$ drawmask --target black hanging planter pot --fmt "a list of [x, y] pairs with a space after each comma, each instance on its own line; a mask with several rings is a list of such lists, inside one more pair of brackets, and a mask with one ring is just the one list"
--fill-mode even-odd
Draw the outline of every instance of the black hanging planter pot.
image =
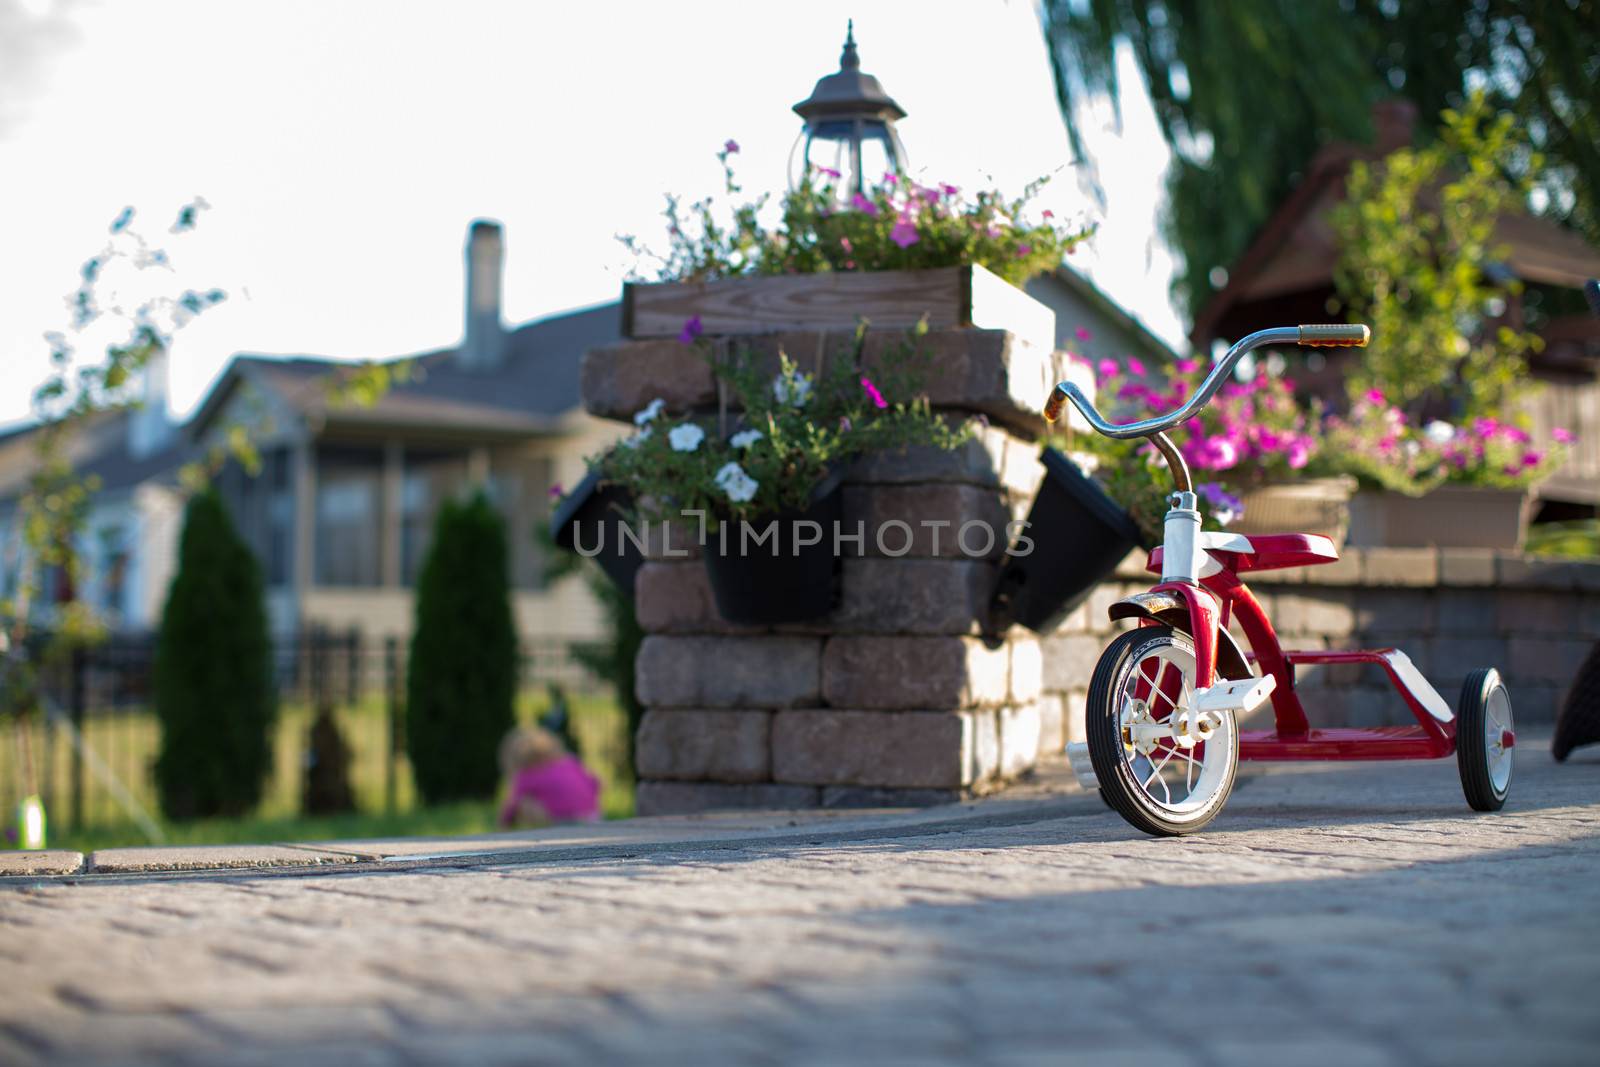
[[562, 503], [552, 519], [552, 535], [557, 546], [592, 558], [631, 602], [634, 594], [634, 578], [644, 559], [639, 547], [623, 533], [633, 495], [621, 485], [603, 482], [599, 472], [591, 471]]
[[[830, 473], [813, 491], [809, 507], [749, 523], [750, 537], [743, 538], [739, 522], [725, 519], [715, 534], [709, 534], [702, 554], [719, 613], [730, 623], [765, 625], [807, 621], [830, 613], [839, 602], [842, 561], [834, 550], [834, 534], [842, 514], [843, 468]], [[815, 522], [822, 532], [817, 543], [797, 546], [798, 523]], [[808, 540], [817, 533], [809, 526], [802, 531]], [[776, 533], [767, 536], [768, 523], [776, 522]], [[765, 539], [757, 546], [756, 536]]]
[[1028, 556], [1007, 555], [991, 600], [987, 630], [993, 636], [1001, 633], [1014, 622], [1041, 634], [1054, 629], [1142, 540], [1139, 529], [1130, 516], [1072, 462], [1055, 450], [1048, 448], [1040, 455], [1047, 472], [1028, 514], [1025, 534], [1034, 544]]

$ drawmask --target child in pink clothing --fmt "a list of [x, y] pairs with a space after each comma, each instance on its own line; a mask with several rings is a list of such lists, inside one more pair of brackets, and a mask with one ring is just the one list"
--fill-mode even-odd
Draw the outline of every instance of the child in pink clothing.
[[509, 783], [509, 794], [500, 815], [501, 826], [509, 828], [547, 825], [555, 823], [599, 820], [599, 782], [575, 756], [566, 751], [557, 737], [548, 730], [536, 727], [514, 729], [502, 743], [500, 753], [502, 770]]

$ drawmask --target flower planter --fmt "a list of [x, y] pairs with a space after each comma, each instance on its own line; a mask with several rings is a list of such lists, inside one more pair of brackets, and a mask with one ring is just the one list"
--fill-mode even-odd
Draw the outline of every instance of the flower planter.
[[1040, 456], [1047, 472], [1028, 514], [1025, 535], [1034, 542], [1030, 554], [1007, 556], [991, 600], [987, 630], [992, 635], [1000, 634], [1013, 622], [1039, 633], [1052, 631], [1142, 540], [1131, 517], [1062, 454], [1048, 447]]
[[623, 534], [628, 508], [632, 501], [631, 492], [620, 486], [602, 482], [599, 473], [591, 471], [558, 508], [552, 520], [552, 536], [558, 547], [575, 551], [581, 547], [602, 569], [630, 600], [633, 596], [635, 575], [643, 562], [642, 553], [635, 543]]
[[863, 317], [878, 331], [910, 328], [925, 318], [931, 328], [967, 326], [1008, 331], [1050, 353], [1055, 345], [1055, 314], [1051, 309], [982, 267], [976, 265], [918, 270], [847, 272], [739, 277], [702, 282], [626, 283], [622, 303], [623, 336], [636, 339], [678, 337], [688, 319], [698, 317], [705, 333], [713, 335], [750, 335], [790, 330], [850, 332]]
[[1418, 497], [1380, 490], [1361, 490], [1351, 499], [1348, 544], [1359, 547], [1466, 547], [1516, 550], [1522, 547], [1532, 498], [1526, 490], [1445, 485]]
[[1327, 535], [1338, 548], [1345, 544], [1350, 519], [1349, 504], [1357, 483], [1349, 476], [1340, 476], [1261, 486], [1240, 495], [1244, 515], [1227, 527], [1227, 532], [1249, 534], [1300, 533]]
[[[811, 504], [805, 511], [792, 511], [749, 523], [750, 537], [744, 539], [738, 522], [724, 520], [716, 535], [709, 535], [702, 554], [718, 611], [727, 622], [762, 625], [807, 621], [830, 613], [839, 603], [841, 561], [834, 551], [834, 532], [841, 517], [843, 469], [832, 473], [813, 491]], [[815, 544], [797, 544], [800, 522], [814, 522], [822, 533]], [[802, 529], [807, 541], [817, 533], [808, 527]], [[768, 523], [775, 523], [775, 534], [767, 536]], [[765, 538], [759, 545], [754, 543], [757, 537]]]

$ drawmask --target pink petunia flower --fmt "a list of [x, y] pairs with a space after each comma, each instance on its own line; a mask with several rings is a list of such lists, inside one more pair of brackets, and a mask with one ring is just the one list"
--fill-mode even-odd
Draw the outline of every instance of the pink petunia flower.
[[1521, 463], [1524, 468], [1532, 468], [1536, 467], [1543, 461], [1544, 457], [1543, 453], [1538, 450], [1529, 450], [1522, 456]]
[[565, 495], [565, 491], [560, 483], [554, 483], [548, 490], [548, 495], [553, 499], [558, 499]]
[[1146, 375], [1146, 369], [1142, 362], [1136, 358], [1130, 357], [1127, 363], [1127, 367], [1130, 374], [1141, 377]]
[[1531, 441], [1531, 437], [1526, 431], [1514, 426], [1507, 425], [1502, 428], [1502, 435], [1512, 442], [1522, 444], [1526, 444]]
[[1041, 214], [1043, 219], [1049, 220], [1054, 218], [1054, 214], [1053, 211], [1046, 209]]
[[901, 217], [891, 231], [890, 236], [891, 241], [904, 250], [909, 247], [919, 242], [919, 236], [915, 225], [906, 218]]
[[895, 186], [898, 182], [898, 176], [893, 172], [885, 172], [880, 183], [889, 186]]
[[941, 186], [942, 193], [947, 197], [955, 197], [960, 192], [959, 187], [946, 183]]
[[1560, 444], [1570, 444], [1576, 441], [1576, 435], [1564, 428], [1559, 427], [1552, 429], [1551, 435], [1554, 441]]
[[818, 167], [819, 172], [830, 179], [837, 180], [842, 177], [841, 172], [832, 168], [824, 167]]
[[1368, 389], [1366, 399], [1368, 404], [1376, 404], [1381, 407], [1388, 402], [1384, 397], [1382, 389]]
[[1024, 258], [1031, 254], [1032, 250], [1031, 245], [1024, 243], [1018, 246], [1015, 254], [1017, 258]]
[[1078, 341], [1083, 342], [1088, 342], [1092, 337], [1092, 333], [1086, 327], [1080, 326], [1075, 330], [1075, 336]]
[[737, 154], [740, 150], [740, 146], [735, 140], [730, 139], [725, 142], [724, 151], [730, 154]]
[[1176, 360], [1174, 366], [1178, 373], [1186, 375], [1194, 373], [1198, 370], [1199, 364], [1197, 360], [1187, 358]]
[[700, 315], [695, 315], [686, 320], [678, 337], [679, 342], [686, 344], [692, 344], [703, 334], [704, 330]]
[[1108, 358], [1102, 358], [1096, 365], [1096, 370], [1099, 377], [1106, 379], [1116, 377], [1120, 372], [1120, 368], [1116, 362]]
[[876, 216], [878, 213], [878, 206], [859, 192], [853, 195], [851, 203], [854, 208], [870, 216]]
[[862, 387], [877, 408], [882, 409], [886, 409], [888, 405], [885, 399], [875, 385], [866, 376], [860, 377], [860, 383]]
[[1304, 468], [1309, 461], [1311, 449], [1311, 439], [1307, 437], [1302, 437], [1295, 440], [1290, 446], [1287, 452], [1287, 462], [1290, 468], [1296, 470]]
[[840, 245], [844, 252], [848, 254], [853, 253], [853, 245], [848, 237], [840, 236]]

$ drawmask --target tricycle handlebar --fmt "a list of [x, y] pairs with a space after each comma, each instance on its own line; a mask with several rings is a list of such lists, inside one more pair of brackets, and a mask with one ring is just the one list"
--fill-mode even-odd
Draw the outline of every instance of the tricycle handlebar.
[[1113, 424], [1104, 419], [1078, 386], [1070, 382], [1061, 382], [1056, 385], [1047, 401], [1043, 412], [1046, 420], [1053, 423], [1058, 419], [1066, 401], [1070, 400], [1095, 430], [1108, 437], [1124, 439], [1155, 434], [1172, 428], [1194, 416], [1210, 401], [1241, 358], [1255, 348], [1270, 344], [1297, 344], [1310, 347], [1365, 346], [1370, 339], [1370, 329], [1364, 325], [1328, 324], [1273, 328], [1255, 332], [1236, 342], [1215, 365], [1195, 393], [1183, 407], [1169, 414], [1126, 424]]

